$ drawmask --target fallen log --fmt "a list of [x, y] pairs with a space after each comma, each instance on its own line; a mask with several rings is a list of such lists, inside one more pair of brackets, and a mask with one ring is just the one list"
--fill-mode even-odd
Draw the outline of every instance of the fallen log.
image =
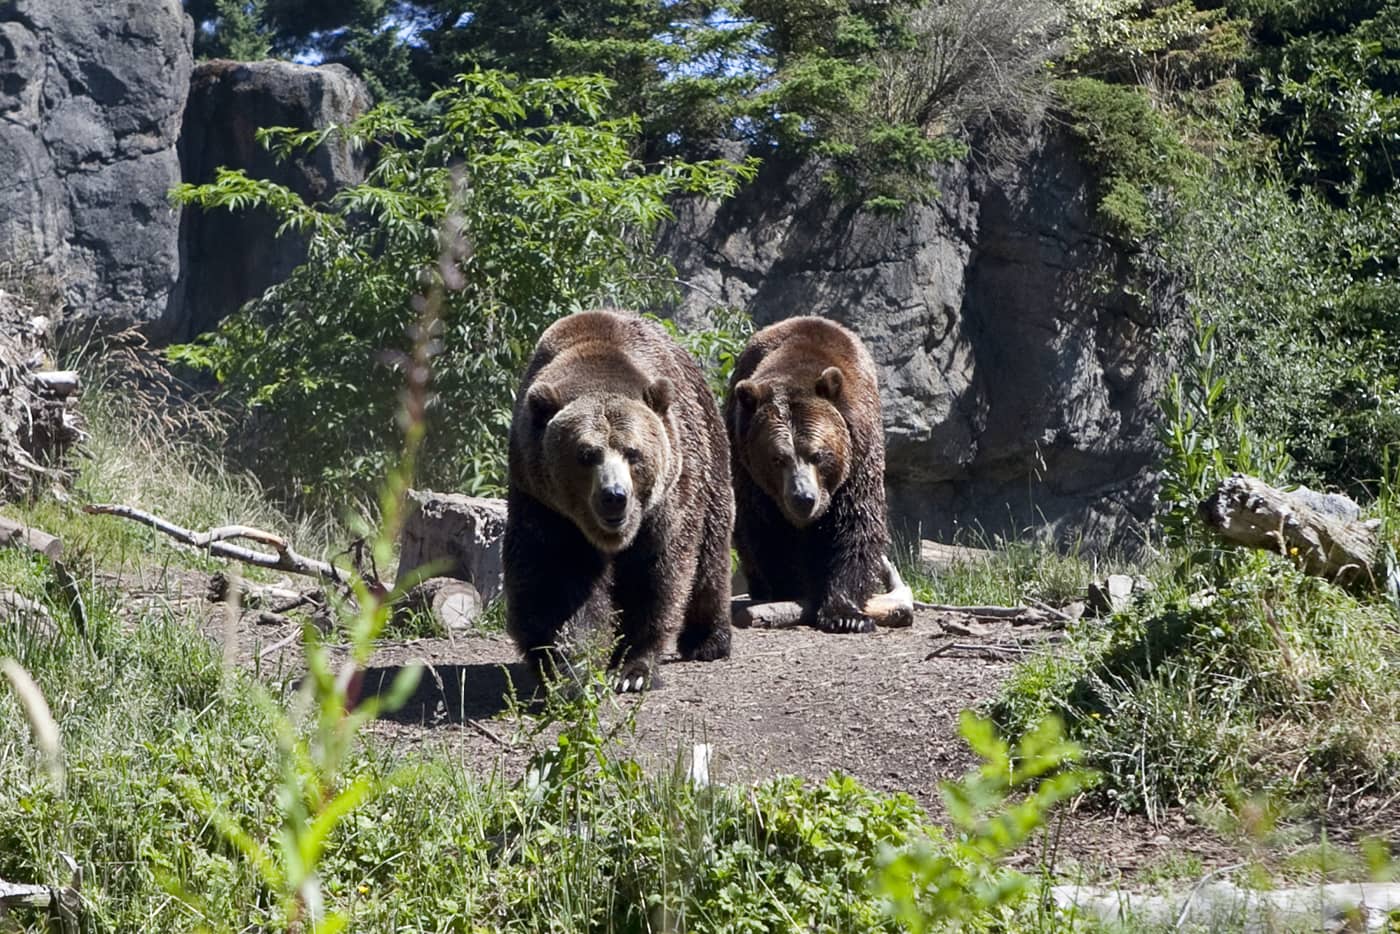
[[1342, 586], [1357, 589], [1376, 589], [1385, 581], [1378, 519], [1362, 520], [1360, 506], [1343, 495], [1318, 493], [1304, 487], [1291, 491], [1279, 490], [1251, 476], [1236, 474], [1219, 484], [1215, 492], [1198, 506], [1203, 521], [1228, 543], [1274, 552], [1293, 558], [1305, 573], [1326, 578]]
[[25, 526], [0, 515], [0, 547], [22, 548], [42, 555], [54, 562], [62, 557], [63, 545], [60, 539], [40, 530]]
[[[815, 625], [816, 611], [796, 601], [759, 602], [741, 598], [732, 603], [732, 624], [738, 628], [792, 628], [804, 625]], [[879, 626], [890, 628], [903, 628], [912, 625], [915, 602], [910, 589], [892, 562], [884, 558], [888, 591], [871, 597], [862, 608], [863, 612]]]
[[[88, 504], [82, 510], [89, 514], [112, 515], [138, 522], [165, 534], [184, 544], [203, 550], [213, 556], [234, 559], [250, 565], [312, 577], [343, 585], [349, 582], [347, 574], [330, 563], [301, 555], [293, 550], [285, 539], [273, 533], [247, 526], [234, 525], [215, 528], [203, 533], [192, 531], [137, 508], [121, 504]], [[272, 547], [275, 555], [229, 543], [229, 539], [244, 539]]]
[[54, 925], [55, 929], [66, 934], [79, 931], [79, 913], [81, 906], [81, 898], [77, 889], [69, 887], [9, 883], [0, 879], [0, 921], [10, 911], [16, 909], [38, 910], [47, 912]]

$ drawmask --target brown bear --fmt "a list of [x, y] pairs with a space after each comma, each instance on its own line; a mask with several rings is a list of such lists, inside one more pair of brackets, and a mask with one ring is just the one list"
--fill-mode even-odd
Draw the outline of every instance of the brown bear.
[[820, 317], [803, 316], [784, 320], [755, 333], [736, 362], [725, 407], [736, 505], [735, 544], [754, 601], [798, 601], [814, 611], [816, 626], [829, 632], [865, 632], [873, 629], [881, 592], [893, 582], [885, 556], [889, 539], [886, 524], [883, 429], [876, 366], [860, 339], [845, 327]]
[[727, 657], [730, 650], [730, 543], [733, 519], [732, 490], [724, 481], [729, 449], [715, 400], [698, 363], [657, 324], [628, 313], [604, 310], [573, 314], [552, 324], [541, 337], [517, 393], [509, 442], [508, 511], [503, 553], [508, 632], [542, 674], [567, 663], [570, 649], [597, 632], [621, 636], [612, 660], [619, 691], [640, 691], [660, 684], [654, 666], [667, 638], [674, 634], [681, 657], [703, 661]]

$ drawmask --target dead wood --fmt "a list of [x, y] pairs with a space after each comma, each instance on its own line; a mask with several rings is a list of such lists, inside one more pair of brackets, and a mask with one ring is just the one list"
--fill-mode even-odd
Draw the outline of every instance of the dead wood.
[[767, 602], [755, 602], [742, 597], [735, 600], [732, 605], [732, 623], [737, 628], [768, 628], [781, 629], [813, 624], [814, 619], [808, 619], [806, 608], [800, 603], [793, 601]]
[[[347, 574], [329, 563], [301, 555], [293, 550], [285, 539], [267, 531], [240, 525], [220, 527], [201, 533], [176, 525], [152, 514], [123, 504], [90, 504], [83, 507], [84, 512], [91, 514], [112, 515], [132, 520], [161, 532], [184, 544], [203, 550], [216, 557], [228, 558], [259, 567], [307, 576], [342, 585], [348, 583]], [[269, 546], [275, 550], [275, 555], [228, 543], [230, 539], [245, 539]]]
[[952, 566], [983, 563], [994, 557], [995, 552], [978, 548], [940, 543], [929, 540], [920, 540], [920, 563], [926, 571], [933, 572], [944, 570]]
[[472, 584], [451, 577], [434, 577], [422, 581], [408, 590], [397, 604], [395, 611], [400, 620], [414, 612], [430, 615], [448, 634], [467, 630], [482, 612], [483, 604], [481, 596]]
[[42, 555], [54, 562], [62, 557], [63, 545], [60, 539], [40, 530], [25, 526], [0, 515], [0, 547], [22, 548]]
[[1222, 482], [1213, 494], [1198, 506], [1204, 522], [1228, 543], [1279, 553], [1294, 558], [1305, 573], [1326, 578], [1343, 586], [1359, 589], [1374, 589], [1384, 580], [1378, 519], [1362, 520], [1358, 504], [1338, 494], [1324, 494], [1304, 488], [1291, 491], [1281, 491], [1253, 477], [1237, 474]]
[[[758, 602], [741, 596], [732, 603], [732, 624], [738, 628], [792, 628], [804, 625], [815, 625], [816, 613], [814, 609], [795, 601]], [[863, 612], [879, 626], [887, 628], [904, 628], [912, 625], [915, 603], [912, 592], [893, 563], [887, 557], [884, 561], [888, 591], [871, 597], [862, 608]]]
[[4, 918], [6, 912], [15, 909], [24, 909], [46, 911], [51, 919], [55, 930], [68, 934], [79, 930], [78, 916], [81, 905], [81, 898], [76, 888], [53, 886], [9, 883], [0, 879], [0, 921]]
[[33, 496], [52, 484], [65, 481], [70, 476], [65, 466], [72, 448], [85, 437], [78, 416], [70, 407], [78, 391], [77, 373], [47, 369], [51, 346], [49, 322], [16, 294], [0, 289], [0, 502]]

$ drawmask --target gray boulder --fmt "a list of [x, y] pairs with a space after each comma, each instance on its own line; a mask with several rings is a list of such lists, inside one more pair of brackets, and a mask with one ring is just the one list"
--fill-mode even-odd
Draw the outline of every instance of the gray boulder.
[[112, 329], [162, 318], [179, 270], [175, 234], [178, 220], [166, 194], [181, 178], [175, 147], [191, 69], [192, 24], [177, 0], [152, 0], [137, 4], [80, 4], [65, 0], [14, 0], [0, 6], [0, 181], [0, 261], [21, 266], [39, 266], [61, 280], [68, 329]]
[[[310, 202], [326, 200], [343, 188], [363, 181], [367, 160], [343, 141], [333, 138], [306, 155], [281, 163], [255, 139], [257, 129], [282, 125], [307, 130], [347, 123], [366, 112], [372, 103], [363, 82], [340, 64], [315, 67], [274, 60], [246, 63], [218, 60], [199, 63], [194, 71], [179, 147], [183, 178], [190, 183], [213, 182], [218, 166], [244, 170], [249, 176], [279, 182]], [[185, 209], [180, 228], [181, 273], [176, 308], [163, 336], [183, 340], [209, 329], [270, 286], [285, 279], [306, 257], [306, 240], [295, 232], [276, 237], [278, 222], [268, 211], [254, 210], [234, 212]]]
[[[685, 201], [659, 241], [689, 287], [674, 313], [682, 323], [699, 324], [716, 303], [744, 308], [760, 326], [796, 314], [818, 314], [840, 321], [861, 334], [881, 368], [891, 522], [904, 535], [953, 541], [969, 529], [990, 535], [1021, 536], [1027, 531], [1094, 546], [1131, 545], [1153, 506], [1156, 396], [1171, 366], [1163, 349], [1179, 299], [1169, 284], [1144, 282], [1143, 264], [1106, 237], [1092, 215], [1092, 182], [1064, 133], [1045, 128], [1031, 142], [1024, 157], [996, 172], [959, 163], [936, 170], [941, 199], [896, 215], [877, 215], [834, 201], [820, 183], [820, 165], [767, 163], [757, 181], [727, 204]], [[1150, 291], [1146, 304], [1133, 297], [1136, 289]]]

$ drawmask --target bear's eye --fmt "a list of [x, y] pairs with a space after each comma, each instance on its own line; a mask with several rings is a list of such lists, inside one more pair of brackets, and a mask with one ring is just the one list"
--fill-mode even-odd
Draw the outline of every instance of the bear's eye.
[[811, 456], [811, 461], [818, 466], [825, 466], [831, 463], [833, 459], [833, 454], [828, 450], [816, 450]]
[[590, 446], [579, 447], [577, 454], [578, 463], [584, 466], [596, 466], [602, 462], [603, 454], [601, 448]]
[[622, 449], [622, 454], [629, 465], [635, 465], [640, 462], [642, 456], [640, 450], [636, 448], [629, 447]]

